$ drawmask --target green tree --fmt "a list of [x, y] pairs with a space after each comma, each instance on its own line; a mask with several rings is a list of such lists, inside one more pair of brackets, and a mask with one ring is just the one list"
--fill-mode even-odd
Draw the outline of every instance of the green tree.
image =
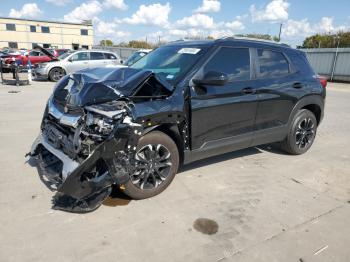
[[350, 32], [339, 32], [335, 34], [316, 34], [306, 38], [303, 42], [302, 48], [336, 48], [338, 45], [338, 41], [339, 43], [339, 47], [350, 47]]
[[148, 49], [152, 49], [154, 47], [151, 44], [145, 41], [135, 40], [131, 40], [130, 42], [129, 40], [128, 47], [143, 49], [142, 48]]
[[113, 42], [111, 40], [107, 39], [103, 40], [101, 40], [100, 43], [101, 46], [113, 46]]

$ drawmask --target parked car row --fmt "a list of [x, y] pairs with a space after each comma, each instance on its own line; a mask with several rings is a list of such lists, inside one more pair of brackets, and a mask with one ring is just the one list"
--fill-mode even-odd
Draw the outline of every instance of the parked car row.
[[120, 65], [120, 58], [116, 54], [109, 51], [91, 50], [83, 50], [81, 51], [75, 51], [67, 52], [60, 56], [56, 60], [52, 60], [45, 63], [40, 63], [33, 71], [33, 75], [38, 78], [44, 79], [48, 79], [52, 81], [56, 81], [60, 80], [63, 76], [79, 70], [91, 68], [96, 67], [105, 67], [109, 65]]
[[1, 56], [3, 71], [6, 72], [10, 71], [11, 66], [15, 63], [15, 64], [26, 67], [30, 65], [30, 66], [34, 66], [40, 63], [47, 62], [54, 60], [57, 60], [59, 56], [69, 51], [69, 49], [45, 49], [38, 46], [32, 50], [20, 50], [16, 51], [6, 50], [2, 52]]
[[22, 50], [14, 51], [6, 50], [0, 53], [0, 59], [1, 57], [4, 72], [9, 72], [13, 64], [15, 64], [27, 67], [31, 66], [34, 79], [57, 81], [61, 79], [65, 75], [80, 70], [98, 67], [125, 67], [130, 66], [153, 50], [147, 49], [141, 49], [133, 54], [124, 62], [120, 59], [118, 55], [110, 51], [104, 50], [81, 50], [77, 51], [66, 49], [46, 49], [38, 46], [34, 49], [29, 51]]

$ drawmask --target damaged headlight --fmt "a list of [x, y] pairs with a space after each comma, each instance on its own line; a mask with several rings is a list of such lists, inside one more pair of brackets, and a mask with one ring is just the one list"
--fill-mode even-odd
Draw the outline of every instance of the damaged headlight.
[[94, 131], [103, 135], [107, 135], [110, 134], [114, 127], [114, 120], [107, 117], [101, 116], [103, 115], [94, 114], [90, 112], [88, 112], [86, 116], [86, 126], [93, 129]]

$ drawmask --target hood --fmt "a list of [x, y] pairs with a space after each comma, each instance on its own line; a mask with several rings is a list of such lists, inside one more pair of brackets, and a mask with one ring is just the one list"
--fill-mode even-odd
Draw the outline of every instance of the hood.
[[124, 68], [98, 68], [81, 70], [65, 77], [57, 84], [53, 95], [54, 99], [69, 106], [81, 107], [89, 105], [112, 101], [122, 97], [129, 97], [134, 95], [142, 86], [147, 80], [153, 77], [160, 85], [171, 91], [173, 89], [171, 85], [164, 80], [160, 79], [150, 70], [135, 69], [126, 67]]
[[42, 47], [38, 45], [36, 45], [34, 49], [38, 49], [39, 50], [47, 56], [51, 58], [52, 59], [58, 60], [58, 58], [51, 53], [49, 51]]

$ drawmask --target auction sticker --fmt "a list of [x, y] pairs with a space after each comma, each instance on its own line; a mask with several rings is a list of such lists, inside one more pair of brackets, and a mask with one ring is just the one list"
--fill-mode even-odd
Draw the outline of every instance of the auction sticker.
[[181, 54], [196, 54], [202, 49], [196, 48], [183, 48], [179, 50], [178, 53]]

